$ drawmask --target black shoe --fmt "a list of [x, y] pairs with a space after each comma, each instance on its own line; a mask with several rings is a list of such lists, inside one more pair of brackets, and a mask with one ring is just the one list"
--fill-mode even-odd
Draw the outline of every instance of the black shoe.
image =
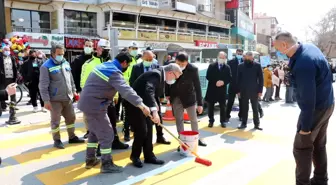
[[85, 140], [81, 139], [80, 139], [76, 136], [71, 139], [69, 139], [69, 144], [85, 143]]
[[167, 140], [162, 136], [161, 137], [157, 137], [157, 141], [156, 142], [160, 144], [164, 144], [169, 145], [171, 144], [171, 142]]
[[208, 126], [210, 128], [214, 127], [213, 126], [213, 123], [209, 123]]
[[222, 128], [226, 128], [226, 123], [224, 122], [222, 122], [221, 125]]
[[260, 127], [258, 126], [260, 125], [255, 125], [254, 128], [254, 129], [259, 130], [264, 130]]
[[103, 161], [102, 159], [101, 172], [102, 173], [119, 173], [123, 172], [123, 168], [114, 164], [112, 161]]
[[98, 146], [96, 150], [96, 156], [99, 157], [101, 156], [100, 147], [99, 143]]
[[96, 157], [94, 158], [87, 158], [86, 160], [86, 164], [85, 168], [87, 169], [91, 169], [92, 168], [100, 163], [100, 162]]
[[239, 129], [243, 129], [247, 128], [247, 125], [242, 123], [238, 128]]
[[87, 131], [85, 135], [82, 137], [85, 139], [87, 139], [89, 134], [89, 131]]
[[133, 166], [137, 167], [138, 168], [142, 168], [143, 166], [143, 165], [142, 161], [138, 158], [134, 159], [136, 158], [130, 158], [132, 162]]
[[64, 149], [64, 147], [63, 143], [59, 140], [55, 140], [54, 143], [54, 147], [58, 148], [59, 149]]
[[112, 149], [118, 150], [119, 149], [128, 149], [129, 147], [129, 145], [121, 142], [119, 139], [119, 137], [115, 137], [115, 138], [112, 144]]
[[199, 138], [198, 145], [200, 146], [204, 146], [204, 147], [208, 145], [200, 139]]
[[129, 140], [130, 142], [130, 134], [129, 130], [123, 129], [124, 137], [124, 141], [128, 142]]
[[328, 185], [328, 182], [326, 181], [318, 181], [313, 178], [310, 179], [310, 184], [313, 185]]
[[153, 157], [149, 159], [145, 159], [144, 162], [149, 164], [162, 165], [165, 163], [163, 160], [160, 160], [155, 157]]
[[271, 101], [271, 102], [276, 100], [273, 99], [271, 98], [268, 100]]

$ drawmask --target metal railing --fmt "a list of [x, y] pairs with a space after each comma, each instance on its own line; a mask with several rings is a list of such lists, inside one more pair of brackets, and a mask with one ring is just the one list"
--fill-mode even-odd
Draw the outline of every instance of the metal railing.
[[73, 27], [65, 27], [64, 29], [64, 33], [69, 34], [83, 35], [90, 36], [97, 36], [97, 29], [93, 28], [89, 28]]
[[13, 26], [12, 28], [14, 32], [24, 32], [39, 33], [51, 33], [51, 29], [41, 28], [26, 28], [17, 26]]

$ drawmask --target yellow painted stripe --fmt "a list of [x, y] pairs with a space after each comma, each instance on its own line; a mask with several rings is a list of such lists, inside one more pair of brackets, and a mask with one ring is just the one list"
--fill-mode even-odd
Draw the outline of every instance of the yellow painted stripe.
[[[0, 142], [0, 149], [6, 149], [15, 148], [29, 144], [38, 143], [38, 142], [47, 141], [52, 141], [52, 137], [51, 132], [50, 133], [46, 133], [33, 135], [30, 136], [17, 138], [3, 141]], [[84, 128], [77, 128], [76, 130], [76, 134], [80, 136], [85, 133], [86, 133], [86, 129]], [[68, 138], [68, 135], [66, 129], [62, 129], [60, 133], [61, 134], [61, 138]]]
[[275, 136], [270, 134], [266, 134], [261, 131], [257, 131], [253, 132], [252, 131], [242, 130], [234, 128], [226, 128], [218, 127], [208, 128], [209, 127], [203, 129], [203, 130], [219, 134], [224, 134], [230, 136], [236, 137], [248, 140], [254, 140], [266, 142], [276, 144], [288, 144], [294, 141], [292, 137], [284, 136]]
[[[17, 162], [21, 164], [25, 164], [35, 162], [41, 162], [42, 160], [46, 160], [59, 157], [61, 156], [70, 155], [76, 153], [82, 152], [82, 151], [86, 150], [87, 144], [83, 143], [84, 144], [69, 144], [65, 145], [66, 150], [63, 150], [57, 149], [53, 147], [45, 149], [21, 154], [14, 156], [12, 156]], [[119, 137], [119, 138], [123, 139], [122, 133], [118, 133]], [[51, 135], [47, 137], [49, 138], [45, 138], [45, 140], [50, 140]], [[130, 135], [133, 137], [133, 134]]]
[[272, 167], [268, 169], [267, 170], [267, 171], [254, 179], [247, 184], [250, 185], [295, 185], [295, 162], [296, 161], [287, 159], [281, 161]]
[[[97, 165], [96, 167], [89, 170], [85, 169], [85, 163], [80, 163], [81, 164], [77, 164], [58, 169], [48, 172], [42, 173], [35, 176], [42, 182], [42, 183], [50, 185], [61, 185], [66, 184], [86, 178], [98, 175], [100, 172], [100, 165]], [[127, 151], [111, 155], [113, 156], [114, 163], [117, 165], [125, 166], [130, 163], [130, 159], [129, 158], [131, 153], [131, 149]], [[154, 145], [154, 154], [159, 155], [176, 149], [178, 144], [176, 141], [172, 141], [172, 145]], [[83, 161], [84, 162], [84, 158]]]
[[[212, 161], [212, 166], [208, 167], [202, 165], [194, 162], [195, 161], [188, 162], [176, 168], [155, 176], [147, 178], [135, 185], [168, 185], [177, 184], [177, 182], [184, 182], [184, 184], [191, 184], [200, 179], [225, 167], [226, 166], [237, 161], [241, 159], [246, 155], [236, 150], [225, 149], [221, 149], [209, 155], [203, 157], [201, 158], [207, 159]], [[225, 157], [222, 156], [225, 155]]]

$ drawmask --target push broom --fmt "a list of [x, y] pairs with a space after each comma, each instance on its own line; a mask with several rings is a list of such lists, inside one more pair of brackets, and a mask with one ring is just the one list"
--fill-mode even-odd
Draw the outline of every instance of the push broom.
[[[195, 160], [195, 162], [199, 163], [206, 166], [211, 166], [212, 164], [213, 163], [209, 160], [201, 158], [197, 153], [191, 150], [189, 146], [177, 137], [163, 125], [160, 123], [155, 123], [160, 126], [166, 131], [175, 139], [180, 143], [182, 147], [185, 151], [188, 150], [196, 157]], [[149, 116], [153, 121], [153, 118], [150, 114]]]

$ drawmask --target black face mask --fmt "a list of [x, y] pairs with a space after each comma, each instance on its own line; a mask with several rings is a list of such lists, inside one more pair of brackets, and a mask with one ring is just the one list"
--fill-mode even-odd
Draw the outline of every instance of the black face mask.
[[254, 60], [250, 60], [246, 59], [247, 60], [243, 60], [247, 63], [252, 63], [253, 61]]
[[109, 51], [111, 50], [105, 49], [104, 49], [101, 56], [103, 59], [107, 59], [109, 55]]
[[33, 60], [37, 58], [33, 56], [30, 56], [31, 57], [29, 58]]

